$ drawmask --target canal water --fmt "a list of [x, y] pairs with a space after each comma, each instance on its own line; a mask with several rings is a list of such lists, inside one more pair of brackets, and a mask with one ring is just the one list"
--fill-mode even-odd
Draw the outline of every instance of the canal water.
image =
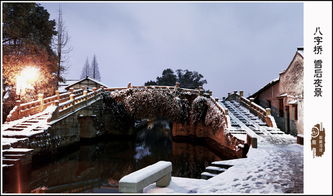
[[23, 176], [17, 182], [4, 185], [4, 192], [16, 192], [19, 185], [22, 192], [29, 192], [34, 189], [37, 190], [43, 187], [47, 187], [47, 192], [87, 192], [91, 193], [118, 192], [118, 182], [123, 176], [161, 160], [172, 161], [172, 176], [195, 178], [200, 178], [203, 171], [212, 161], [222, 160], [222, 158], [208, 148], [201, 144], [190, 142], [177, 142], [172, 140], [170, 124], [166, 121], [157, 121], [139, 130], [135, 138], [130, 138], [107, 136], [94, 142], [82, 143], [63, 154], [45, 160], [36, 162], [34, 161], [29, 171], [21, 171]]

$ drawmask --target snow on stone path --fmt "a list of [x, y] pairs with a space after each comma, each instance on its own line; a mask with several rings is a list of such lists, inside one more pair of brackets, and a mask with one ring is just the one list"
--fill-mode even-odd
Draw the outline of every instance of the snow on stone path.
[[[256, 118], [258, 119], [254, 120], [246, 116], [246, 114], [250, 114], [253, 115], [248, 109], [237, 102], [235, 101], [227, 101], [224, 103], [228, 104], [228, 106], [232, 108], [232, 109], [229, 114], [232, 119], [238, 124], [242, 127], [240, 128], [244, 130], [249, 130], [250, 128], [239, 120], [233, 113], [235, 112], [248, 122], [250, 124], [256, 128], [254, 129], [260, 130], [261, 133], [263, 133], [261, 136], [257, 135], [258, 141], [258, 143], [263, 144], [261, 143], [270, 144], [291, 144], [296, 143], [296, 137], [284, 133], [277, 128], [275, 128], [269, 127], [265, 125], [261, 125], [262, 121], [257, 117]], [[274, 132], [279, 132], [282, 134], [274, 134], [270, 133], [273, 131]], [[222, 101], [220, 105], [226, 106]]]
[[225, 172], [215, 177], [209, 179], [208, 181], [212, 182], [211, 184], [198, 188], [198, 193], [303, 193], [303, 146], [297, 144], [279, 145], [266, 144], [257, 149], [251, 148], [246, 159], [238, 159], [227, 161], [221, 161], [220, 163], [235, 165]]
[[303, 193], [303, 146], [296, 144], [282, 145], [268, 144], [264, 144], [258, 149], [251, 148], [248, 154], [248, 158], [237, 159], [224, 161], [218, 161], [214, 163], [228, 164], [233, 165], [224, 172], [208, 180], [185, 178], [177, 177], [173, 177], [169, 186], [163, 188], [157, 187], [155, 183], [148, 186], [144, 189], [144, 193], [202, 193], [200, 194], [211, 193], [219, 194], [226, 193]]
[[[14, 121], [6, 122], [5, 123], [1, 125], [2, 134], [1, 135], [1, 139], [2, 145], [10, 145], [17, 142], [22, 141], [33, 135], [41, 133], [50, 126], [46, 120], [50, 118], [56, 107], [52, 105], [48, 107], [42, 112], [34, 115], [33, 115], [19, 119]], [[9, 131], [6, 129], [13, 128], [15, 126], [19, 126], [21, 124], [26, 124], [23, 129], [19, 131]], [[36, 121], [36, 123], [27, 123], [27, 121]], [[15, 138], [15, 136], [24, 137], [26, 138]]]

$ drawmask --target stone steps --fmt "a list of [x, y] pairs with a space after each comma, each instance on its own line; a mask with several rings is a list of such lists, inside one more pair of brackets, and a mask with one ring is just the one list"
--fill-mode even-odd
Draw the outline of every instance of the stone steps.
[[9, 149], [11, 145], [9, 144], [2, 144], [2, 150], [4, 150]]
[[2, 158], [2, 163], [4, 164], [11, 165], [9, 164], [13, 165], [17, 164], [20, 160], [21, 159], [14, 159], [4, 158], [3, 160]]
[[[243, 123], [249, 128], [256, 134], [265, 137], [266, 134], [270, 134], [277, 137], [286, 133], [277, 128], [268, 127], [267, 123], [253, 113], [250, 112], [247, 108], [236, 101], [234, 100], [230, 100], [232, 101], [223, 101], [223, 105], [239, 120]], [[235, 119], [230, 119], [233, 128], [234, 126], [236, 131], [237, 122], [236, 124]], [[234, 131], [229, 131], [234, 134], [238, 134], [239, 132], [232, 130]]]
[[243, 131], [230, 131], [231, 134], [246, 134], [246, 132], [242, 130]]
[[19, 128], [23, 129], [28, 128], [28, 126], [31, 124], [27, 125], [24, 125], [20, 124], [18, 125], [14, 125], [13, 128]]
[[10, 148], [12, 149], [3, 150], [3, 155], [10, 154], [25, 153], [29, 153], [33, 151], [33, 149], [23, 148]]
[[[48, 116], [48, 114], [41, 114], [41, 115], [33, 117], [22, 122], [19, 122], [10, 127], [3, 130], [2, 138], [6, 141], [2, 144], [2, 149], [8, 149], [11, 147], [16, 147], [20, 146], [20, 142], [24, 142], [24, 139], [27, 139], [36, 132], [39, 132], [44, 130], [36, 124], [46, 120]], [[28, 133], [31, 132], [32, 134]]]
[[23, 138], [27, 138], [27, 136], [25, 135], [19, 135], [19, 133], [15, 135], [4, 135], [1, 137], [6, 138], [17, 138], [22, 139]]
[[206, 179], [206, 180], [213, 177], [217, 175], [218, 174], [214, 174], [207, 172], [202, 172], [201, 175], [201, 179]]
[[2, 164], [2, 166], [5, 170], [5, 168], [9, 168], [14, 166], [14, 164]]
[[211, 165], [214, 166], [222, 168], [227, 169], [233, 166], [231, 165], [217, 162], [212, 162]]
[[33, 124], [31, 123], [21, 123], [18, 125], [23, 126], [31, 126]]
[[38, 123], [40, 121], [34, 120], [28, 120], [23, 122], [27, 123]]
[[9, 154], [5, 155], [5, 158], [16, 159], [22, 158], [26, 155], [25, 154], [19, 153], [17, 154]]
[[201, 179], [206, 179], [206, 180], [211, 178], [226, 171], [229, 168], [233, 166], [231, 165], [224, 164], [217, 162], [212, 162], [211, 165], [206, 167], [204, 172], [201, 173]]
[[206, 167], [205, 171], [209, 173], [215, 174], [219, 174], [227, 170], [224, 168], [222, 168], [214, 166], [209, 166], [207, 167]]
[[14, 166], [19, 163], [21, 163], [21, 165], [29, 164], [31, 161], [32, 157], [31, 152], [32, 154], [33, 149], [21, 148], [12, 148], [4, 150], [3, 149], [2, 158], [2, 168], [3, 166], [3, 169], [5, 164], [7, 169], [8, 168]]
[[10, 128], [3, 130], [6, 131], [21, 131], [25, 129], [21, 128], [16, 128], [12, 127], [14, 128]]

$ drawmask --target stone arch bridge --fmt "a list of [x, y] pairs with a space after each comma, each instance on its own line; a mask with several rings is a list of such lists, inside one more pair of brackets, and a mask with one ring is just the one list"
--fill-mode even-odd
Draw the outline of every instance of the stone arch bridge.
[[122, 132], [115, 131], [116, 121], [120, 121], [120, 126], [126, 126], [126, 123], [131, 123], [136, 119], [162, 117], [173, 121], [172, 136], [177, 137], [185, 137], [189, 136], [203, 139], [212, 146], [224, 152], [228, 157], [233, 158], [245, 157], [250, 145], [257, 147], [257, 133], [239, 126], [246, 130], [234, 129], [240, 124], [235, 116], [228, 111], [235, 110], [231, 102], [224, 102], [228, 99], [238, 101], [266, 123], [269, 128], [276, 126], [268, 111], [266, 111], [235, 92], [222, 102], [208, 94], [202, 89], [186, 89], [175, 86], [133, 86], [129, 83], [128, 87], [118, 88], [95, 88], [90, 91], [82, 89], [71, 89], [65, 93], [56, 92], [54, 96], [44, 98], [41, 94], [38, 100], [22, 104], [18, 101], [2, 126], [2, 145], [3, 153], [2, 158], [4, 167], [12, 166], [24, 156], [28, 161], [34, 154], [55, 152], [60, 148], [77, 142], [84, 138], [93, 138], [107, 133], [128, 135], [135, 134], [132, 128]]

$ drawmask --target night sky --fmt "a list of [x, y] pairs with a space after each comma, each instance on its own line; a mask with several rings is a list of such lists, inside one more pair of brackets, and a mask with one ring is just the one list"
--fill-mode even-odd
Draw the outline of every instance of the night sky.
[[103, 82], [111, 87], [125, 87], [129, 81], [134, 85], [142, 85], [149, 80], [155, 80], [165, 68], [194, 70], [204, 75], [208, 83], [204, 88], [212, 90], [214, 96], [221, 97], [235, 90], [244, 90], [245, 97], [252, 94], [272, 80], [278, 77], [280, 72], [287, 68], [293, 57], [298, 47], [303, 46], [303, 3], [166, 3], [161, 2], [153, 3], [66, 3], [41, 3], [51, 14], [51, 19], [57, 19], [59, 4], [62, 8], [63, 20], [71, 38], [70, 44], [73, 49], [69, 56], [67, 63], [70, 67], [65, 76], [69, 79], [79, 79], [82, 68], [88, 56], [90, 64], [95, 53]]

